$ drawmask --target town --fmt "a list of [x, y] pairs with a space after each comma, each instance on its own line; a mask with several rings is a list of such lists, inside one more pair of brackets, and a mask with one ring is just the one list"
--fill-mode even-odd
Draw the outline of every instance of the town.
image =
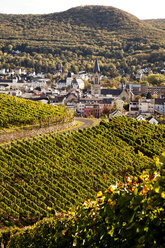
[[116, 248], [138, 248], [142, 247], [161, 248], [165, 247], [164, 203], [165, 197], [164, 183], [165, 159], [165, 21], [163, 1], [87, 1], [45, 1], [29, 0], [2, 1], [0, 17], [0, 181], [0, 248], [57, 248], [83, 248], [107, 247]]
[[[74, 111], [76, 116], [89, 117], [94, 117], [98, 118], [102, 116], [107, 116], [110, 118], [123, 115], [141, 120], [147, 120], [151, 123], [159, 124], [157, 123], [165, 124], [164, 116], [165, 112], [165, 86], [149, 86], [141, 83], [137, 84], [123, 82], [116, 88], [108, 88], [101, 85], [102, 78], [107, 78], [101, 74], [101, 72], [97, 58], [93, 67], [93, 73], [87, 73], [84, 71], [80, 71], [77, 75], [70, 71], [67, 74], [62, 72], [62, 66], [55, 74], [56, 78], [60, 79], [52, 83], [50, 78], [44, 73], [27, 72], [19, 68], [11, 71], [4, 69], [0, 69], [0, 93], [2, 93], [36, 101], [40, 101], [47, 104], [56, 105], [64, 105], [68, 108]], [[139, 71], [139, 72], [136, 76], [138, 81], [144, 74], [149, 73], [149, 67]], [[162, 70], [162, 74], [165, 74], [165, 70]]]

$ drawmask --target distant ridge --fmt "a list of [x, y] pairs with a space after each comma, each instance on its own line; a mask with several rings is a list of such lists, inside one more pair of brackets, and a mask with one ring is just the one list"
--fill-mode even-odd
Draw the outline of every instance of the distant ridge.
[[165, 31], [165, 19], [147, 19], [149, 20], [145, 20], [143, 21], [152, 25], [152, 26], [158, 29], [163, 29], [161, 30]]
[[[121, 35], [125, 34], [132, 37], [138, 36], [142, 38], [146, 37], [149, 38], [163, 38], [164, 32], [163, 36], [157, 29], [158, 26], [155, 25], [151, 26], [152, 22], [148, 22], [142, 21], [136, 17], [126, 12], [119, 9], [113, 7], [99, 6], [81, 6], [73, 8], [66, 11], [62, 12], [43, 15], [14, 15], [0, 14], [1, 27], [3, 31], [10, 27], [11, 31], [7, 38], [13, 37], [13, 32], [17, 34], [18, 30], [14, 30], [14, 25], [16, 24], [19, 30], [19, 37], [26, 37], [26, 31], [32, 30], [37, 26], [38, 30], [42, 28], [47, 28], [48, 36], [53, 35], [52, 30], [58, 24], [68, 25], [82, 27], [86, 27], [99, 30], [106, 30], [110, 32], [117, 32], [117, 35]], [[14, 23], [12, 21], [14, 17]], [[32, 37], [35, 39], [36, 36]], [[0, 33], [0, 38], [2, 35]], [[53, 33], [56, 35], [56, 32]]]
[[[1, 66], [6, 67], [6, 60], [9, 67], [21, 66], [36, 69], [40, 71], [44, 70], [49, 71], [56, 69], [60, 63], [66, 64], [66, 70], [69, 69], [67, 64], [76, 63], [77, 68], [84, 70], [91, 67], [89, 61], [93, 63], [92, 59], [100, 58], [104, 64], [111, 63], [117, 63], [118, 60], [132, 56], [131, 60], [133, 61], [133, 57], [140, 60], [141, 65], [147, 62], [152, 63], [160, 60], [164, 61], [165, 33], [165, 26], [163, 20], [157, 21], [144, 21], [124, 11], [113, 7], [97, 6], [79, 6], [63, 12], [40, 15], [14, 15], [0, 14], [0, 47], [2, 51], [12, 53], [11, 49], [27, 54], [28, 60], [15, 56], [7, 58], [5, 56], [1, 59], [5, 62]], [[49, 53], [57, 59], [52, 62], [51, 57], [47, 58]], [[43, 54], [39, 58], [34, 54]], [[44, 58], [50, 59], [48, 64]], [[105, 57], [107, 61], [105, 63]], [[136, 61], [133, 65], [136, 65]], [[51, 63], [51, 69], [49, 65]]]

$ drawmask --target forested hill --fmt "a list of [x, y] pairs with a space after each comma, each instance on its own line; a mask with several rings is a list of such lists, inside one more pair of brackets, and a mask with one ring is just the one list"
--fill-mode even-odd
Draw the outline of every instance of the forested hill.
[[[151, 22], [143, 21], [128, 13], [113, 7], [93, 6], [86, 6], [73, 8], [63, 12], [44, 15], [14, 15], [0, 14], [0, 48], [2, 52], [0, 54], [0, 68], [12, 68], [16, 67], [32, 68], [38, 71], [51, 71], [58, 68], [59, 64], [63, 63], [64, 71], [68, 71], [72, 65], [72, 71], [75, 72], [78, 70], [90, 70], [93, 66], [93, 62], [97, 57], [106, 71], [110, 71], [109, 63], [118, 64], [118, 69], [130, 70], [129, 66], [160, 61], [165, 59], [165, 31]], [[18, 50], [21, 54], [12, 53]]]
[[[106, 30], [109, 32], [117, 32], [117, 35], [121, 35], [126, 34], [133, 37], [137, 37], [137, 31], [142, 39], [147, 37], [154, 38], [150, 36], [151, 33], [163, 38], [163, 36], [154, 28], [148, 25], [144, 22], [140, 20], [136, 17], [126, 12], [119, 9], [113, 7], [97, 6], [87, 6], [85, 7], [79, 7], [73, 8], [61, 13], [57, 13], [51, 14], [45, 16], [45, 20], [50, 21], [59, 22], [63, 22], [72, 26], [86, 27], [91, 28], [97, 30], [101, 29], [102, 30]], [[147, 35], [145, 32], [147, 29]], [[135, 34], [136, 32], [136, 36], [134, 36]]]
[[[29, 33], [31, 33], [31, 38], [36, 39], [45, 39], [52, 40], [56, 39], [58, 29], [65, 28], [65, 32], [69, 32], [69, 29], [73, 29], [78, 26], [81, 30], [82, 27], [91, 28], [94, 30], [106, 30], [109, 32], [117, 32], [117, 35], [125, 35], [123, 36], [128, 37], [136, 38], [138, 33], [139, 38], [147, 38], [151, 39], [163, 38], [163, 34], [154, 27], [156, 25], [148, 25], [148, 23], [140, 20], [136, 17], [126, 12], [113, 7], [97, 6], [88, 6], [84, 7], [80, 7], [72, 8], [66, 11], [58, 13], [54, 13], [45, 15], [9, 15], [1, 14], [0, 17], [2, 34], [1, 32], [1, 38], [20, 38], [24, 39], [28, 38]], [[79, 33], [79, 29], [77, 29], [77, 33], [75, 36]], [[57, 25], [59, 27], [57, 30]], [[37, 35], [35, 33], [37, 30]]]

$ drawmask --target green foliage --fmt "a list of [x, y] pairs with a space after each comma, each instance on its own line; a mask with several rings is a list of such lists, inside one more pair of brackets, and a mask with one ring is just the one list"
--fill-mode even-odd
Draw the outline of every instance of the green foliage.
[[69, 121], [73, 115], [71, 111], [68, 110], [64, 107], [59, 107], [41, 103], [28, 100], [22, 99], [15, 97], [2, 94], [0, 94], [0, 128], [7, 128], [11, 126], [15, 127], [29, 125], [40, 124], [44, 125], [45, 122], [48, 126], [48, 122], [51, 123], [60, 123]]
[[117, 110], [119, 110], [118, 106], [116, 101], [114, 101], [113, 105], [110, 112], [112, 113]]
[[[165, 247], [165, 237], [164, 239], [165, 225], [164, 221], [165, 193], [164, 189], [165, 183], [165, 153], [160, 163], [159, 159], [156, 160], [156, 167], [153, 163], [152, 169], [145, 171], [138, 177], [133, 176], [126, 178], [124, 184], [111, 185], [108, 190], [103, 194], [100, 190], [97, 194], [97, 199], [94, 201], [87, 200], [82, 206], [77, 207], [76, 212], [68, 211], [51, 219], [45, 220], [34, 225], [34, 226], [25, 228], [13, 235], [9, 238], [8, 248], [49, 247], [47, 248], [62, 247], [100, 247], [125, 248], [129, 247], [136, 248], [144, 247], [161, 248]], [[2, 234], [2, 240], [4, 240], [3, 233]]]
[[110, 80], [110, 79], [103, 80], [102, 79], [101, 84], [103, 87], [115, 89], [118, 88], [119, 84], [121, 83], [120, 80], [122, 78], [116, 77], [118, 78], [114, 78]]
[[156, 86], [156, 85], [160, 86], [160, 85], [164, 86], [165, 84], [165, 76], [161, 74], [151, 74], [146, 77], [145, 75], [145, 77], [141, 79], [141, 83], [143, 83], [143, 81], [147, 82], [146, 81], [151, 85]]
[[11, 144], [12, 146], [0, 147], [0, 190], [1, 194], [0, 217], [0, 226], [10, 226], [15, 225], [20, 226], [29, 225], [47, 216], [52, 216], [55, 211], [59, 212], [74, 207], [88, 199], [94, 199], [95, 194], [100, 190], [105, 191], [109, 185], [124, 181], [126, 176], [139, 175], [143, 169], [152, 166], [154, 156], [159, 155], [165, 150], [165, 126], [161, 126], [151, 125], [146, 122], [139, 122], [130, 118], [120, 117], [122, 118], [114, 118], [109, 122], [102, 121], [98, 126], [76, 132], [57, 135], [45, 135], [45, 137], [35, 138]]

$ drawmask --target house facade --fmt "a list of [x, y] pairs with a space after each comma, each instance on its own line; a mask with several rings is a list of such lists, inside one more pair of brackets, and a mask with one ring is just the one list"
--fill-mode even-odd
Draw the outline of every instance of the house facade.
[[101, 96], [104, 97], [110, 97], [116, 99], [121, 100], [125, 102], [130, 103], [130, 102], [133, 97], [132, 98], [132, 94], [129, 90], [125, 89], [108, 89], [105, 88], [101, 89]]
[[139, 99], [139, 113], [154, 113], [154, 111], [155, 99]]
[[150, 124], [153, 124], [158, 125], [158, 121], [153, 117], [150, 117], [145, 120], [149, 121]]
[[88, 104], [90, 105], [86, 105], [84, 109], [83, 116], [83, 117], [94, 116], [95, 118], [99, 118], [101, 116], [103, 108], [100, 104]]
[[129, 113], [133, 115], [149, 113], [150, 114], [154, 113], [155, 99], [145, 99], [147, 98], [143, 99], [144, 98], [130, 102], [129, 109]]
[[155, 99], [155, 104], [154, 109], [158, 111], [162, 114], [165, 114], [165, 98], [161, 98], [159, 99]]

